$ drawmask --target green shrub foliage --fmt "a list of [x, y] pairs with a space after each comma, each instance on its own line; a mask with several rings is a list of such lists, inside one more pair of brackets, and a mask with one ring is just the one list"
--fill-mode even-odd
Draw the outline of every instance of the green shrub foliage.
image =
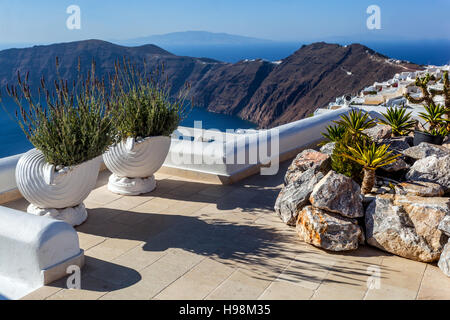
[[[59, 76], [53, 85], [48, 87], [43, 77], [36, 93], [32, 94], [32, 90], [28, 82], [28, 72], [24, 80], [18, 72], [18, 85], [7, 86], [7, 94], [14, 99], [20, 110], [16, 114], [17, 122], [33, 146], [42, 151], [48, 163], [58, 166], [73, 166], [95, 158], [103, 154], [114, 141], [116, 135], [112, 116], [112, 109], [105, 88], [105, 82], [95, 76], [95, 63], [93, 60], [91, 68], [84, 76], [78, 63], [78, 78], [70, 84]], [[56, 70], [59, 66], [58, 58], [56, 58]]]
[[372, 142], [370, 138], [362, 132], [365, 130], [373, 127], [376, 125], [374, 121], [370, 119], [368, 114], [361, 111], [352, 110], [349, 114], [341, 116], [341, 120], [335, 122], [344, 129], [344, 132], [339, 140], [337, 141], [331, 157], [332, 163], [332, 169], [337, 172], [352, 178], [357, 182], [361, 182], [363, 177], [362, 173], [363, 166], [343, 155], [351, 155], [350, 147], [354, 149], [362, 148], [363, 149]]
[[333, 153], [331, 157], [332, 163], [332, 169], [337, 172], [345, 175], [352, 178], [356, 181], [361, 182], [362, 180], [362, 171], [363, 167], [359, 164], [352, 160], [341, 155], [344, 154], [351, 154], [348, 145], [356, 149], [359, 142], [357, 140], [353, 139], [351, 134], [346, 133], [341, 140], [336, 143]]
[[114, 109], [117, 114], [117, 118], [122, 120], [117, 122], [117, 127], [119, 134], [122, 138], [133, 137], [169, 136], [177, 127], [190, 110], [186, 106], [185, 102], [189, 89], [189, 84], [185, 85], [176, 98], [171, 97], [168, 85], [168, 80], [164, 73], [164, 65], [147, 74], [145, 61], [142, 70], [124, 59], [123, 63], [116, 62], [115, 67], [115, 74], [112, 83], [112, 88], [111, 92]]
[[385, 113], [381, 112], [385, 119], [380, 120], [380, 123], [391, 126], [392, 130], [394, 136], [404, 136], [408, 135], [412, 130], [413, 132], [416, 122], [411, 116], [411, 112], [407, 113], [406, 112], [407, 109], [403, 105], [401, 108], [397, 108], [397, 106], [391, 108], [387, 108], [387, 112]]
[[324, 145], [331, 142], [336, 142], [342, 139], [343, 136], [346, 130], [347, 129], [343, 126], [339, 125], [334, 125], [336, 126], [329, 126], [326, 128], [327, 132], [326, 133], [322, 133], [322, 136], [326, 139], [319, 145]]

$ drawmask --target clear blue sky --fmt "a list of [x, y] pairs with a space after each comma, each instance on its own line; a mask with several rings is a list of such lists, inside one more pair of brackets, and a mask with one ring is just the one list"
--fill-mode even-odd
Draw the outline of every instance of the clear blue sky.
[[[348, 36], [368, 33], [376, 37], [399, 37], [406, 39], [450, 38], [449, 0], [340, 0], [171, 0], [113, 0], [0, 0], [0, 43], [41, 43], [70, 41], [90, 38], [107, 39], [126, 39], [155, 34], [192, 30], [201, 30], [215, 32], [222, 32], [283, 41], [321, 40], [333, 36]], [[368, 31], [366, 27], [366, 8], [373, 3], [381, 7], [382, 30]], [[81, 30], [67, 30], [66, 25], [67, 14], [66, 9], [71, 3], [81, 7]]]

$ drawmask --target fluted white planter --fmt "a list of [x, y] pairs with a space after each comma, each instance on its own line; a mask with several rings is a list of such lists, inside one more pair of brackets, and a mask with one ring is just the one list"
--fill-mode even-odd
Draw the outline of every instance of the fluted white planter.
[[156, 188], [156, 182], [153, 174], [161, 168], [169, 151], [171, 142], [171, 138], [166, 136], [157, 136], [155, 137], [149, 137], [142, 139], [128, 138], [109, 149], [103, 156], [105, 164], [109, 170], [113, 173], [109, 178], [108, 189], [112, 192], [125, 195], [137, 195], [150, 192]]
[[30, 204], [27, 210], [30, 213], [43, 216], [47, 216], [64, 221], [74, 226], [79, 225], [87, 219], [87, 212], [83, 204], [83, 202], [95, 186], [99, 171], [101, 156], [75, 166], [65, 167], [60, 170], [56, 170], [55, 166], [46, 162], [43, 153], [36, 149], [32, 149], [23, 155], [18, 162], [16, 169], [16, 180], [19, 191]]

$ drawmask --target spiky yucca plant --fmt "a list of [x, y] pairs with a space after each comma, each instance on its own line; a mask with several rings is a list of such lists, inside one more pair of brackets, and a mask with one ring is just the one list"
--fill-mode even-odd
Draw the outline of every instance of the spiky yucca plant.
[[348, 115], [346, 114], [341, 116], [341, 120], [335, 122], [340, 126], [344, 127], [347, 132], [351, 135], [356, 138], [362, 135], [364, 135], [363, 131], [377, 126], [375, 120], [369, 118], [369, 114], [364, 112], [364, 114], [362, 110], [351, 110]]
[[434, 136], [445, 137], [450, 134], [450, 131], [446, 128], [448, 127], [443, 126], [442, 127], [433, 129], [434, 130], [428, 130], [427, 133]]
[[320, 144], [320, 145], [324, 145], [331, 142], [336, 142], [340, 141], [343, 137], [345, 133], [346, 129], [345, 127], [338, 125], [334, 126], [329, 126], [326, 128], [327, 132], [321, 134], [327, 139], [321, 143]]
[[445, 70], [443, 77], [443, 89], [441, 90], [434, 89], [430, 89], [430, 92], [433, 96], [440, 95], [444, 96], [444, 102], [446, 111], [447, 125], [447, 131], [450, 131], [450, 89], [449, 72]]
[[341, 138], [337, 142], [331, 157], [332, 161], [332, 167], [335, 171], [350, 177], [358, 181], [361, 181], [361, 166], [357, 163], [342, 156], [342, 153], [349, 153], [348, 146], [356, 148], [357, 146], [369, 143], [372, 140], [362, 131], [374, 127], [376, 124], [374, 120], [369, 119], [369, 114], [364, 113], [360, 110], [353, 110], [347, 115], [342, 115], [340, 121], [335, 121], [338, 125], [340, 127], [344, 128], [344, 132]]
[[78, 63], [78, 78], [69, 86], [67, 80], [62, 79], [59, 75], [59, 61], [56, 57], [57, 80], [55, 80], [53, 88], [49, 88], [43, 77], [37, 92], [32, 92], [28, 80], [28, 72], [24, 80], [18, 75], [18, 85], [7, 86], [7, 92], [19, 107], [19, 112], [16, 111], [16, 117], [19, 125], [31, 143], [44, 154], [45, 159], [48, 163], [58, 166], [74, 166], [102, 155], [114, 141], [115, 133], [112, 116], [112, 111], [106, 91], [104, 81], [96, 77], [94, 60], [90, 70], [85, 77], [81, 71], [80, 63]]
[[429, 131], [438, 130], [442, 127], [447, 125], [446, 124], [446, 120], [447, 121], [444, 117], [445, 113], [446, 115], [446, 110], [445, 106], [440, 105], [433, 102], [429, 104], [424, 106], [425, 110], [425, 112], [421, 112], [420, 111], [419, 116], [426, 121], [429, 125]]
[[362, 147], [358, 145], [356, 148], [349, 147], [350, 155], [343, 152], [342, 156], [350, 159], [354, 161], [363, 166], [363, 171], [364, 175], [362, 184], [361, 191], [364, 194], [370, 193], [375, 183], [375, 173], [376, 169], [390, 164], [396, 161], [400, 154], [393, 154], [393, 151], [388, 151], [389, 145], [385, 145], [377, 146], [373, 141], [372, 144]]
[[115, 73], [112, 79], [112, 99], [116, 112], [123, 113], [123, 117], [117, 123], [119, 135], [124, 139], [128, 137], [139, 137], [144, 138], [154, 136], [169, 136], [178, 126], [189, 110], [185, 107], [185, 102], [189, 89], [189, 85], [185, 85], [176, 98], [171, 98], [168, 84], [168, 80], [164, 72], [164, 65], [151, 72], [147, 72], [145, 61], [142, 68], [124, 59], [121, 64], [118, 60], [115, 64]]
[[394, 107], [388, 108], [386, 113], [381, 113], [385, 119], [380, 120], [380, 123], [388, 125], [392, 128], [392, 134], [394, 137], [399, 136], [403, 136], [408, 135], [412, 130], [413, 132], [416, 122], [416, 121], [411, 118], [411, 112], [406, 113], [406, 109], [404, 106], [401, 108]]
[[349, 146], [356, 148], [357, 146], [362, 144], [371, 142], [369, 136], [361, 136], [357, 139], [354, 139], [350, 134], [346, 132], [342, 138], [342, 139], [337, 142], [336, 143], [331, 156], [331, 166], [333, 170], [346, 176], [350, 177], [358, 182], [362, 182], [362, 166], [359, 164], [347, 158], [342, 156], [343, 153], [350, 155]]

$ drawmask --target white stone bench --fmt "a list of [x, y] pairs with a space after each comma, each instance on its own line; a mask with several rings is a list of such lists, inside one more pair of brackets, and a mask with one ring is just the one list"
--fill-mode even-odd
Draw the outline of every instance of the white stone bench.
[[75, 230], [67, 223], [48, 218], [36, 216], [23, 212], [0, 206], [0, 299], [18, 299], [46, 284], [50, 283], [67, 275], [66, 271], [68, 266], [73, 265], [82, 266], [84, 262], [84, 252], [80, 249], [78, 236]]

